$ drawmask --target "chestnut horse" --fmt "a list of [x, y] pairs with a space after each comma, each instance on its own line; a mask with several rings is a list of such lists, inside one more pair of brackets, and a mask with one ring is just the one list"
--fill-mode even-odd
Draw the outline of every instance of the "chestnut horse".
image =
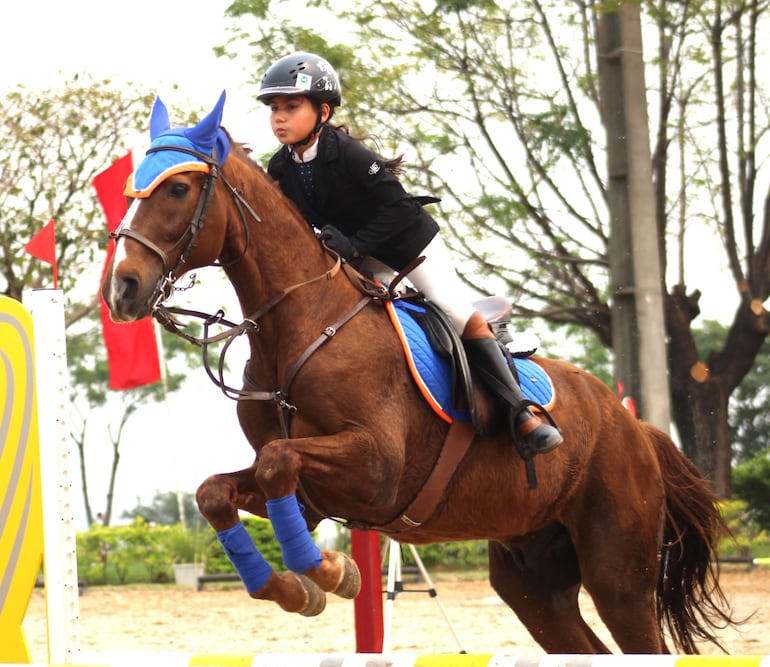
[[[724, 526], [708, 484], [663, 431], [633, 418], [603, 382], [573, 365], [544, 358], [536, 360], [552, 379], [557, 398], [551, 411], [565, 438], [560, 448], [534, 459], [539, 486], [530, 489], [524, 462], [506, 434], [475, 438], [427, 518], [413, 522], [405, 514], [437, 463], [450, 427], [421, 397], [405, 363], [403, 350], [381, 302], [364, 295], [273, 181], [220, 126], [224, 96], [197, 126], [171, 129], [165, 107], [157, 99], [151, 119], [152, 146], [125, 190], [133, 200], [117, 234], [116, 249], [101, 290], [115, 321], [130, 321], [161, 312], [178, 276], [199, 266], [221, 264], [236, 292], [245, 319], [233, 331], [247, 334], [250, 350], [242, 390], [236, 391], [238, 420], [257, 456], [248, 469], [208, 477], [196, 493], [200, 511], [214, 528], [252, 598], [273, 601], [288, 611], [311, 615], [323, 611], [326, 591], [353, 598], [361, 587], [355, 563], [341, 552], [318, 550], [309, 533], [324, 517], [345, 521], [348, 526], [391, 532], [400, 542], [416, 544], [488, 539], [490, 583], [545, 651], [553, 653], [601, 653], [609, 650], [582, 619], [577, 600], [581, 585], [591, 595], [600, 616], [623, 653], [666, 653], [665, 632], [679, 652], [697, 652], [700, 639], [718, 644], [717, 630], [733, 622], [719, 585], [715, 546]], [[288, 570], [278, 574], [263, 559], [239, 524], [239, 509], [271, 519]]]

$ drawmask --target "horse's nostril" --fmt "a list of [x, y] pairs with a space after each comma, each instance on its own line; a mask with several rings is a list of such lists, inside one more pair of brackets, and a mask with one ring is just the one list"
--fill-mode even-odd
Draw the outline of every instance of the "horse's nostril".
[[125, 302], [134, 300], [138, 293], [139, 285], [138, 281], [132, 277], [124, 277], [116, 278], [116, 293], [119, 301], [123, 301]]

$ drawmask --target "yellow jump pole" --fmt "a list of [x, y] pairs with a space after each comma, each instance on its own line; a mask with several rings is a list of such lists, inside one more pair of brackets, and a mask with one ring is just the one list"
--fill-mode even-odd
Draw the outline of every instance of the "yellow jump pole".
[[0, 638], [0, 662], [29, 662], [30, 658], [27, 644], [22, 631], [22, 623], [39, 572], [43, 554], [43, 532], [39, 450], [38, 443], [38, 418], [36, 408], [33, 322], [30, 315], [19, 301], [0, 296]]
[[64, 327], [64, 299], [60, 290], [35, 290], [29, 296], [30, 313], [20, 302], [0, 296], [0, 639], [0, 663], [28, 663], [31, 657], [21, 626], [43, 561], [44, 566], [49, 662], [60, 664], [73, 664], [79, 650], [79, 609], [74, 521], [69, 472], [72, 458], [67, 421], [69, 396]]

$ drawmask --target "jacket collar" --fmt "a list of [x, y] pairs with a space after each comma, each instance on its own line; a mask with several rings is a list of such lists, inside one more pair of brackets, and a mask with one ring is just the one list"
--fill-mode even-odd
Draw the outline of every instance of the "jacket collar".
[[[340, 145], [342, 132], [330, 126], [326, 126], [320, 135], [316, 143], [321, 161], [328, 162], [335, 160], [340, 156]], [[292, 165], [292, 158], [290, 150], [288, 146], [282, 146], [274, 158], [273, 167], [277, 175], [282, 175], [288, 167]]]

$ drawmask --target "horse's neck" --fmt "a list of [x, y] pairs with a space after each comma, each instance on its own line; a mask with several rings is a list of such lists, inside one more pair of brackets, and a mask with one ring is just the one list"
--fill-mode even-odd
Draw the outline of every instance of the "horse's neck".
[[[285, 291], [290, 292], [263, 315], [261, 326], [287, 338], [286, 331], [297, 331], [337, 310], [350, 300], [351, 287], [341, 272], [333, 281], [322, 279], [334, 265], [332, 257], [322, 250], [311, 229], [290, 203], [271, 182], [264, 172], [253, 170], [248, 179], [241, 178], [244, 197], [261, 219], [257, 222], [247, 212], [249, 229], [249, 247], [241, 260], [225, 269], [240, 302], [244, 317], [251, 317], [262, 310]], [[230, 215], [227, 254], [236, 256], [242, 251], [243, 235], [237, 232], [242, 222], [235, 204]]]

